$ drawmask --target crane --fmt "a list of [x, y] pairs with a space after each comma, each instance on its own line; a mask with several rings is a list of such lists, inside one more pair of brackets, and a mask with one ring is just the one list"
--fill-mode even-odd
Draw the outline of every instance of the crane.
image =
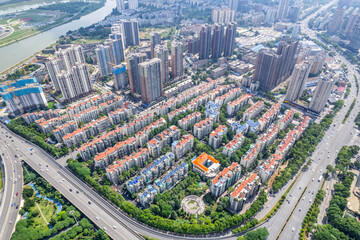
[[24, 112], [22, 108], [19, 100], [17, 96], [16, 97], [14, 90], [13, 92], [13, 87], [11, 85], [9, 80], [7, 84], [9, 87], [9, 89], [12, 93], [15, 99], [16, 103], [18, 106], [21, 113], [23, 114]]
[[42, 82], [43, 83], [45, 83], [45, 81], [49, 84], [50, 84], [48, 76], [50, 75], [47, 74], [44, 78]]

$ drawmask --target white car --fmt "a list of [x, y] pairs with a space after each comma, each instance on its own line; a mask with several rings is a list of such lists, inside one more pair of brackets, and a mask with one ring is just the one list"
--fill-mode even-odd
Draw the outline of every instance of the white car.
[[99, 218], [97, 217], [94, 218], [97, 220], [99, 220]]
[[114, 229], [116, 229], [116, 226], [113, 226]]

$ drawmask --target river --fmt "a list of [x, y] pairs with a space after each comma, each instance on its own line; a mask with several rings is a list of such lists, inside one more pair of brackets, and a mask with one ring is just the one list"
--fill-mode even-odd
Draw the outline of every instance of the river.
[[[26, 2], [22, 5], [14, 7], [0, 7], [0, 15], [9, 14], [24, 11], [32, 9], [35, 9], [42, 6], [45, 6], [58, 3], [60, 2], [63, 3], [69, 2], [69, 0], [59, 0], [57, 1], [50, 2], [36, 3], [30, 4], [26, 4]], [[83, 0], [86, 2], [91, 2], [91, 0]]]
[[54, 28], [44, 32], [17, 42], [7, 46], [0, 48], [0, 73], [4, 71], [22, 61], [31, 56], [37, 52], [47, 47], [53, 43], [62, 35], [66, 34], [67, 31], [71, 30], [75, 30], [81, 27], [86, 27], [97, 22], [102, 20], [113, 11], [111, 10], [117, 6], [115, 0], [106, 0], [105, 5], [101, 8], [89, 14], [71, 22]]

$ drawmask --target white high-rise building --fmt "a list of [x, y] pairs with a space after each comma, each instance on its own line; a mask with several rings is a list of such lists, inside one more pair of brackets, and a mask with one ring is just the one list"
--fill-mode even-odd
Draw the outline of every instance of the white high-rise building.
[[110, 63], [112, 63], [111, 56], [111, 50], [109, 46], [98, 45], [96, 49], [95, 48], [95, 52], [98, 64], [101, 76], [106, 76], [110, 74], [111, 72], [111, 67]]
[[111, 29], [111, 33], [114, 34], [119, 34], [123, 37], [124, 41], [124, 45], [125, 47], [130, 46], [139, 45], [140, 42], [139, 37], [139, 28], [138, 21], [134, 19], [130, 20], [123, 20], [125, 19], [121, 20], [117, 23], [112, 25]]
[[72, 46], [66, 49], [55, 52], [56, 59], [57, 58], [62, 59], [65, 67], [68, 72], [75, 64], [76, 63], [85, 63], [85, 59], [83, 54], [83, 50], [81, 46], [79, 45], [72, 45]]
[[52, 82], [52, 84], [57, 92], [61, 91], [60, 83], [59, 82], [57, 78], [57, 75], [61, 73], [63, 70], [68, 71], [70, 71], [75, 64], [80, 63], [85, 63], [85, 60], [82, 47], [79, 45], [72, 45], [68, 48], [64, 49], [60, 49], [60, 50], [55, 52], [55, 56], [56, 58], [49, 61], [45, 63], [49, 76]]
[[128, 1], [129, 5], [129, 9], [137, 9], [138, 7], [138, 0], [130, 0]]
[[303, 90], [312, 65], [309, 61], [305, 61], [298, 64], [296, 64], [291, 77], [287, 90], [286, 95], [286, 99], [290, 101], [294, 101], [298, 99], [301, 95]]
[[183, 44], [180, 42], [173, 41], [171, 47], [171, 65], [173, 78], [180, 77], [183, 75]]
[[212, 10], [212, 19], [213, 23], [227, 24], [234, 21], [235, 15], [235, 10], [232, 10], [228, 8], [218, 8]]
[[150, 103], [156, 100], [163, 95], [163, 84], [161, 80], [161, 72], [160, 70], [161, 60], [157, 58], [152, 59], [138, 64], [139, 69], [141, 94], [143, 103]]
[[289, 4], [290, 0], [280, 0], [279, 3], [277, 14], [277, 19], [282, 19], [286, 18], [289, 10]]
[[88, 69], [88, 66], [85, 64], [78, 64], [74, 66], [73, 66], [71, 70], [69, 71], [62, 71], [57, 77], [59, 81], [62, 95], [65, 100], [70, 100], [83, 96], [92, 91], [92, 86]]
[[328, 100], [332, 90], [335, 83], [334, 79], [329, 79], [325, 77], [320, 77], [311, 101], [309, 105], [309, 108], [314, 111], [319, 113], [320, 112], [321, 112]]
[[123, 0], [116, 0], [116, 3], [117, 11], [120, 12], [123, 10], [125, 10], [125, 1]]
[[51, 59], [51, 60], [45, 63], [47, 70], [53, 86], [54, 87], [56, 92], [60, 92], [60, 87], [57, 78], [56, 79], [57, 74], [61, 73], [62, 70], [66, 70], [65, 69], [62, 59]]
[[169, 58], [168, 60], [169, 54], [167, 46], [163, 45], [157, 45], [154, 50], [154, 57], [160, 59], [161, 61], [161, 78], [163, 83], [169, 81]]

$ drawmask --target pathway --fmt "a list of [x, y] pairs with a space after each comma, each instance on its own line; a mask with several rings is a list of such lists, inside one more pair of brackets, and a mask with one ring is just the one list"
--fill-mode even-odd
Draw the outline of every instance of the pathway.
[[41, 208], [39, 206], [37, 202], [36, 205], [38, 208], [40, 212], [40, 213], [47, 225], [49, 225], [49, 223], [46, 219], [42, 212]]

